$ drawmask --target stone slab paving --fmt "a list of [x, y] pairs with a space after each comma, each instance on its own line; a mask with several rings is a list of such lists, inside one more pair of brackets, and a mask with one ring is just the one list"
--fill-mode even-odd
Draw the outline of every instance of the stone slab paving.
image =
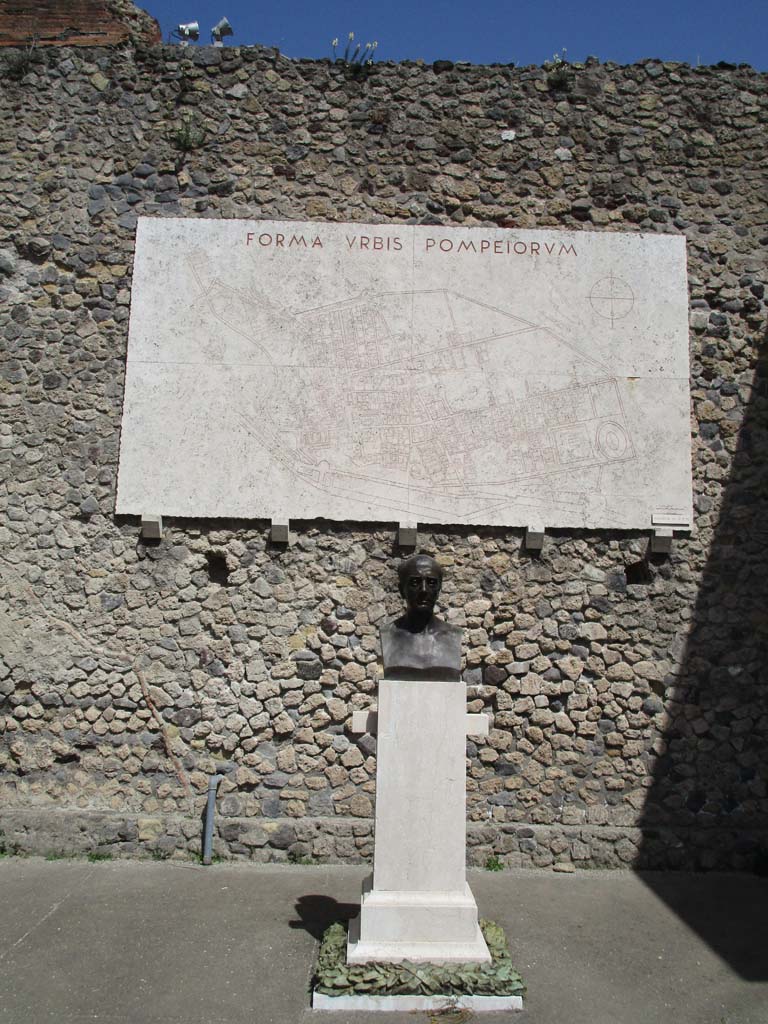
[[[8, 857], [0, 862], [0, 1023], [5, 1024], [86, 1024], [309, 1024], [314, 1021], [347, 1024], [382, 1018], [359, 1013], [330, 1015], [309, 1009], [309, 986], [317, 937], [334, 918], [353, 914], [365, 868], [180, 864], [126, 861], [96, 863]], [[516, 871], [501, 873], [470, 872], [481, 914], [497, 919], [508, 932], [516, 962], [530, 987], [523, 1012], [515, 1014], [515, 1024], [711, 1024], [766, 1024], [768, 1020], [768, 951], [764, 936], [768, 913], [768, 880], [746, 875], [673, 875], [640, 877], [628, 872], [553, 873]], [[387, 1014], [387, 1024], [428, 1022], [428, 1014]], [[484, 1022], [504, 1021], [506, 1014], [486, 1014]]]

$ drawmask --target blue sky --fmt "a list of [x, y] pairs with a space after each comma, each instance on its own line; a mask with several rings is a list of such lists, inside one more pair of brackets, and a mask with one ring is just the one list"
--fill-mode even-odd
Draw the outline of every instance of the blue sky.
[[601, 60], [627, 64], [646, 57], [705, 64], [721, 61], [748, 63], [759, 70], [768, 70], [768, 37], [765, 0], [614, 0], [584, 0], [580, 3], [551, 0], [427, 0], [392, 0], [376, 4], [351, 0], [287, 0], [272, 4], [247, 0], [137, 0], [160, 21], [164, 37], [180, 22], [199, 21], [202, 42], [210, 42], [210, 28], [225, 14], [236, 31], [227, 44], [244, 45], [258, 43], [277, 47], [289, 57], [330, 57], [330, 41], [334, 36], [344, 39], [351, 30], [359, 41], [378, 40], [377, 60], [466, 60], [476, 63], [540, 64], [565, 48], [568, 60], [579, 61], [592, 54]]

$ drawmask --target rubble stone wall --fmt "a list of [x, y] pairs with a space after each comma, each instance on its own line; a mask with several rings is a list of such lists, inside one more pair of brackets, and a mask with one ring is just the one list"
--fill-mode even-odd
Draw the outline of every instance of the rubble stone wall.
[[289, 548], [269, 544], [266, 521], [168, 521], [161, 543], [142, 542], [136, 520], [113, 515], [136, 217], [141, 215], [315, 219], [681, 233], [688, 242], [696, 532], [676, 540], [670, 557], [648, 556], [646, 535], [552, 530], [539, 556], [524, 551], [521, 530], [463, 528], [420, 533], [420, 548], [437, 554], [447, 570], [441, 605], [464, 628], [469, 709], [494, 715], [489, 738], [468, 743], [469, 858], [476, 864], [757, 868], [768, 859], [766, 643], [768, 620], [765, 313], [768, 171], [766, 76], [748, 67], [698, 67], [656, 62], [559, 68], [398, 64], [357, 72], [326, 62], [292, 61], [264, 48], [132, 48], [58, 48], [0, 62], [0, 407], [0, 573], [0, 843], [6, 851], [197, 856], [208, 777], [221, 772], [215, 851], [223, 858], [353, 861], [371, 857], [376, 740], [349, 734], [350, 713], [375, 701], [378, 625], [396, 612], [394, 524], [295, 522]]

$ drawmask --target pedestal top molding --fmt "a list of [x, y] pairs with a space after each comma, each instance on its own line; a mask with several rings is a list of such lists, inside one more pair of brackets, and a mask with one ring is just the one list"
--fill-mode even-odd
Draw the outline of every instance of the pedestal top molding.
[[685, 241], [682, 237], [633, 233], [267, 221], [140, 218], [137, 230], [117, 503], [118, 513], [176, 516], [314, 519], [441, 524], [647, 529], [659, 515], [684, 526], [691, 521], [688, 331]]

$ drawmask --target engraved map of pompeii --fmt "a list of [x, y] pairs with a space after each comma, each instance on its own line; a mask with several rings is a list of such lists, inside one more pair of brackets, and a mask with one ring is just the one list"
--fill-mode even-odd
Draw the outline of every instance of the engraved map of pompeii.
[[328, 223], [142, 218], [138, 225], [121, 448], [117, 513], [181, 516], [314, 519], [522, 526], [648, 528], [654, 523], [690, 524], [691, 500], [686, 273], [684, 239], [659, 235]]

